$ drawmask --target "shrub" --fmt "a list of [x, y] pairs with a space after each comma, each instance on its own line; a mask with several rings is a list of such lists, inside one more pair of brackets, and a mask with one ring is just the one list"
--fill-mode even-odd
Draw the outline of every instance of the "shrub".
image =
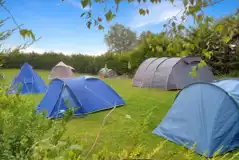
[[33, 151], [34, 146], [38, 145], [38, 143], [47, 137], [51, 137], [52, 141], [58, 141], [65, 129], [63, 121], [65, 121], [65, 118], [61, 121], [55, 121], [48, 119], [46, 119], [44, 114], [35, 114], [35, 107], [33, 108], [34, 104], [31, 100], [22, 96], [18, 95], [11, 95], [5, 94], [5, 90], [0, 89], [0, 149], [1, 147], [0, 153], [0, 157], [4, 159], [31, 159], [34, 149]]
[[[18, 94], [14, 95], [9, 95], [5, 94], [5, 90], [1, 89], [0, 90], [0, 155], [1, 159], [23, 160], [73, 160], [88, 159], [97, 160], [142, 159], [154, 159], [154, 157], [160, 157], [160, 159], [185, 159], [189, 160], [198, 159], [206, 159], [193, 153], [193, 150], [187, 150], [182, 147], [178, 147], [170, 151], [166, 151], [165, 148], [167, 144], [167, 141], [163, 141], [151, 151], [147, 151], [145, 146], [141, 143], [141, 139], [147, 128], [149, 123], [150, 115], [136, 125], [136, 128], [128, 129], [131, 131], [129, 135], [132, 142], [130, 146], [125, 146], [122, 150], [111, 152], [107, 146], [101, 148], [100, 150], [93, 152], [94, 145], [97, 145], [98, 138], [96, 139], [94, 144], [90, 149], [85, 147], [87, 142], [78, 140], [74, 138], [66, 137], [63, 138], [66, 128], [66, 124], [71, 118], [73, 110], [69, 109], [61, 120], [53, 120], [45, 118], [45, 114], [35, 114], [35, 108], [34, 104], [30, 99]], [[225, 159], [235, 160], [238, 158], [239, 152], [232, 155], [227, 154], [220, 157], [214, 157], [213, 160], [227, 160]], [[113, 110], [110, 111], [103, 121], [106, 121], [108, 117]]]

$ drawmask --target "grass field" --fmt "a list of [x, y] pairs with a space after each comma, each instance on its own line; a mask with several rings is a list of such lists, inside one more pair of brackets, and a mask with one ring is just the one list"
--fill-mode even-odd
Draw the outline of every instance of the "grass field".
[[[155, 135], [151, 133], [159, 123], [164, 117], [171, 106], [177, 93], [176, 91], [161, 91], [157, 89], [147, 89], [132, 87], [131, 84], [131, 80], [105, 80], [111, 87], [115, 89], [122, 98], [126, 101], [126, 105], [122, 107], [117, 108], [110, 116], [107, 121], [102, 132], [98, 143], [94, 149], [94, 151], [101, 149], [105, 144], [112, 151], [118, 150], [124, 148], [131, 146], [132, 142], [130, 135], [145, 118], [151, 113], [152, 113], [149, 119], [149, 123], [148, 127], [143, 134], [141, 142], [145, 145], [147, 150], [150, 151], [165, 139]], [[101, 112], [94, 113], [82, 118], [76, 118], [69, 122], [68, 127], [66, 134], [72, 136], [76, 137], [79, 141], [85, 141], [89, 146], [84, 147], [90, 147], [95, 139], [100, 129], [103, 120], [109, 111], [103, 111]], [[169, 142], [167, 142], [164, 148], [157, 155], [157, 159], [159, 159], [167, 154], [180, 148], [179, 145]], [[6, 78], [1, 84], [10, 84], [13, 77], [17, 74], [19, 70], [15, 70], [1, 70], [1, 72], [5, 74]], [[50, 83], [47, 78], [49, 73], [48, 71], [42, 71], [38, 70], [37, 73], [43, 78], [46, 83]], [[37, 105], [41, 99], [43, 95], [28, 95]], [[180, 154], [175, 157], [172, 159], [177, 159], [176, 157], [182, 158]], [[127, 119], [126, 115], [130, 115], [132, 117]], [[195, 153], [195, 160], [199, 157]]]

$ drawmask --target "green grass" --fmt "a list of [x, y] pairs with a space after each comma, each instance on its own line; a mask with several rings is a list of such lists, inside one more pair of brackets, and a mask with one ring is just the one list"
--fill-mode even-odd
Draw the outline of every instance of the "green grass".
[[[105, 145], [113, 151], [128, 147], [132, 144], [132, 140], [130, 136], [129, 136], [136, 127], [152, 112], [152, 114], [149, 120], [149, 124], [142, 137], [141, 142], [145, 145], [147, 150], [150, 151], [165, 139], [160, 137], [153, 134], [152, 132], [159, 123], [164, 117], [171, 106], [177, 93], [176, 91], [163, 91], [156, 89], [147, 89], [132, 87], [131, 80], [104, 80], [126, 101], [126, 105], [118, 108], [111, 114], [106, 123], [102, 132], [98, 143], [94, 149], [94, 151], [101, 149]], [[70, 121], [67, 126], [67, 130], [66, 135], [75, 137], [81, 141], [85, 141], [88, 145], [84, 147], [90, 147], [95, 139], [100, 129], [103, 120], [109, 111], [110, 110], [90, 114], [83, 118], [76, 118]], [[179, 145], [169, 142], [167, 142], [163, 150], [160, 151], [157, 158], [160, 159], [161, 155], [164, 155], [179, 148]], [[11, 69], [13, 70], [1, 70], [1, 72], [5, 74], [6, 78], [1, 84], [10, 84], [13, 78], [18, 72], [19, 70]], [[49, 80], [47, 79], [49, 72], [45, 71], [37, 70], [37, 73], [43, 78], [46, 83], [49, 83]], [[33, 100], [37, 105], [39, 103], [43, 95], [30, 95]], [[126, 118], [126, 115], [130, 115], [131, 119]], [[179, 158], [183, 158], [179, 154]]]

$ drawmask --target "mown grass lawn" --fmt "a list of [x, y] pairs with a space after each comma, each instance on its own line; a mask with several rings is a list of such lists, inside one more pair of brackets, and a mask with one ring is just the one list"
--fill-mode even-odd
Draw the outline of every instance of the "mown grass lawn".
[[[131, 84], [131, 80], [114, 80], [105, 80], [111, 87], [117, 91], [120, 96], [126, 101], [126, 105], [115, 109], [109, 117], [103, 129], [99, 140], [96, 146], [93, 151], [94, 153], [105, 146], [111, 151], [116, 151], [125, 148], [131, 147], [133, 141], [131, 135], [132, 133], [145, 119], [151, 112], [151, 115], [148, 121], [148, 126], [141, 137], [141, 144], [145, 145], [146, 150], [150, 151], [163, 141], [164, 139], [151, 133], [159, 123], [164, 117], [171, 106], [177, 93], [176, 91], [163, 91], [156, 89], [147, 89], [132, 87]], [[90, 148], [94, 141], [100, 129], [104, 117], [108, 114], [109, 110], [90, 114], [83, 118], [75, 118], [68, 123], [66, 135], [76, 137], [77, 140], [83, 141], [86, 147]], [[157, 155], [157, 159], [164, 158], [168, 155], [177, 150], [182, 148], [178, 145], [170, 142], [166, 142], [165, 146]], [[10, 84], [14, 76], [18, 73], [19, 69], [13, 69], [9, 70], [0, 70], [1, 72], [5, 74], [6, 79], [3, 81], [1, 81], [1, 84]], [[49, 80], [47, 79], [49, 72], [45, 71], [37, 70], [37, 73], [43, 78], [46, 83], [49, 83]], [[26, 95], [34, 101], [36, 106], [44, 95]], [[183, 159], [182, 152], [170, 159]], [[200, 158], [195, 153], [195, 159]], [[130, 115], [131, 118], [127, 118], [126, 115]]]

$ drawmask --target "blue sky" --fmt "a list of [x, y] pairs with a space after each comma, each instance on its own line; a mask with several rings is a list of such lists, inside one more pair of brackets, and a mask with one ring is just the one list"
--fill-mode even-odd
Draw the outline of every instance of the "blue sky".
[[[119, 11], [115, 20], [110, 23], [104, 23], [105, 29], [104, 31], [100, 31], [94, 28], [90, 29], [87, 28], [84, 20], [79, 16], [83, 11], [88, 9], [83, 9], [80, 4], [80, 0], [65, 0], [65, 2], [61, 2], [61, 0], [5, 0], [5, 4], [14, 16], [19, 24], [24, 24], [24, 28], [32, 29], [36, 36], [43, 38], [25, 51], [33, 51], [40, 52], [49, 51], [62, 52], [66, 54], [79, 53], [93, 55], [98, 55], [107, 51], [107, 47], [104, 42], [104, 35], [109, 27], [111, 25], [116, 22], [126, 25], [139, 34], [143, 31], [149, 30], [153, 32], [160, 32], [164, 23], [166, 22], [166, 19], [176, 15], [181, 10], [182, 6], [179, 0], [175, 3], [176, 7], [172, 6], [169, 2], [164, 2], [160, 4], [144, 4], [150, 9], [150, 14], [147, 16], [140, 16], [138, 13], [138, 9], [143, 7], [134, 3], [130, 5], [126, 3], [120, 4]], [[223, 0], [225, 1], [212, 7], [210, 7], [204, 10], [207, 14], [219, 18], [234, 12], [239, 8], [239, 0]], [[22, 37], [21, 38], [17, 32], [4, 42], [6, 47], [14, 47], [23, 43], [24, 41]], [[92, 7], [93, 12], [97, 15], [102, 15], [103, 11], [103, 6], [94, 4]], [[0, 8], [0, 19], [3, 19], [9, 16], [7, 12]], [[15, 27], [14, 23], [10, 19], [2, 29]], [[108, 6], [113, 5], [109, 2]], [[113, 3], [113, 0], [108, 1]]]

